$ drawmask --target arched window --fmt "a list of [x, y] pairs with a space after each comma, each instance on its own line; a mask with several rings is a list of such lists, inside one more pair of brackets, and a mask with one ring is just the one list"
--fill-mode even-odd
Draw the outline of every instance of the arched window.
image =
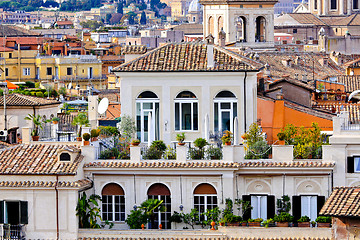
[[217, 194], [216, 190], [212, 185], [205, 183], [198, 185], [194, 190], [194, 208], [198, 210], [200, 220], [202, 220], [206, 219], [203, 214], [205, 212], [209, 209], [209, 210], [217, 207]]
[[214, 36], [214, 19], [211, 15], [208, 20], [208, 34], [210, 34]]
[[124, 191], [120, 185], [113, 183], [108, 183], [102, 190], [102, 217], [104, 221], [108, 220], [109, 221], [125, 221], [125, 196]]
[[237, 100], [235, 96], [232, 92], [228, 91], [221, 91], [215, 96], [214, 101], [214, 131], [217, 132], [222, 132], [226, 130], [233, 132], [233, 126], [234, 118], [237, 117]]
[[176, 96], [175, 103], [175, 130], [178, 131], [182, 131], [186, 130], [190, 131], [194, 131], [198, 130], [198, 101], [196, 97], [192, 92], [188, 91], [183, 91]]
[[150, 228], [154, 229], [158, 229], [160, 223], [161, 223], [163, 228], [166, 229], [170, 229], [171, 227], [171, 222], [169, 221], [171, 214], [171, 195], [170, 191], [166, 185], [160, 183], [156, 183], [151, 186], [148, 190], [147, 195], [148, 195], [148, 199], [154, 199], [163, 200], [163, 204], [166, 208], [165, 212], [154, 211], [155, 215], [155, 218], [153, 224], [152, 222]]
[[218, 19], [218, 31], [217, 29], [218, 33], [219, 33], [223, 27], [223, 20], [222, 16], [219, 16]]
[[239, 42], [246, 42], [246, 18], [242, 16], [239, 16], [236, 20], [236, 31], [237, 35], [236, 40]]
[[159, 101], [158, 96], [154, 93], [150, 91], [144, 91], [138, 95], [136, 102], [136, 120], [137, 138], [143, 142], [148, 142], [149, 138], [148, 134], [149, 130], [149, 125], [148, 121], [150, 113], [152, 117], [152, 121], [151, 125], [153, 130], [152, 133], [151, 140], [159, 140]]
[[266, 40], [266, 19], [262, 16], [260, 16], [256, 18], [256, 28], [255, 41], [258, 42], [265, 42]]

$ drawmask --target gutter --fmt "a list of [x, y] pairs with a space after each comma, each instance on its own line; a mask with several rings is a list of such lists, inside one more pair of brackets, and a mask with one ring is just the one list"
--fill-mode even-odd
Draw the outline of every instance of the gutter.
[[246, 118], [247, 114], [246, 112], [247, 110], [246, 105], [247, 107], [246, 98], [246, 84], [247, 72], [245, 72], [244, 81], [244, 132], [246, 132], [247, 127], [247, 123]]
[[55, 194], [56, 192], [56, 237], [57, 235], [56, 239], [59, 240], [59, 193], [57, 188], [58, 182], [58, 175], [56, 175]]

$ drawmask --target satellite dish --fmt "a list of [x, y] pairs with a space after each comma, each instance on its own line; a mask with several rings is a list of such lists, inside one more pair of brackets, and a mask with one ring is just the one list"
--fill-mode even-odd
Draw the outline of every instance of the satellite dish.
[[98, 113], [100, 114], [104, 114], [108, 108], [109, 104], [109, 102], [108, 98], [105, 98], [101, 100], [98, 106]]
[[69, 83], [68, 85], [68, 89], [72, 89], [72, 83]]

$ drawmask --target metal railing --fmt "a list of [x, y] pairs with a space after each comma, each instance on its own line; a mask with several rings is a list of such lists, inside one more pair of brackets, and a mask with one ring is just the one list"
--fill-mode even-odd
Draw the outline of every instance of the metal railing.
[[20, 225], [0, 224], [0, 240], [23, 240], [27, 239], [25, 237], [24, 225]]
[[341, 130], [350, 131], [360, 131], [360, 122], [353, 122], [355, 123], [348, 121], [346, 121], [341, 124]]

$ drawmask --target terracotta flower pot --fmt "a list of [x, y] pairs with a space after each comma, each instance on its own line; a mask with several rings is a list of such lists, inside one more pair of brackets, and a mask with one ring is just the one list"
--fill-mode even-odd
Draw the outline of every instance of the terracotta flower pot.
[[140, 142], [138, 143], [131, 143], [132, 146], [137, 146], [141, 143]]
[[288, 227], [289, 225], [289, 223], [287, 222], [276, 222], [276, 225], [279, 227]]
[[78, 141], [82, 141], [82, 137], [76, 137], [77, 142]]
[[310, 222], [298, 222], [298, 227], [310, 227]]
[[285, 145], [285, 140], [280, 140], [278, 141], [279, 145]]
[[322, 228], [330, 228], [330, 223], [317, 223], [317, 227]]
[[115, 158], [117, 157], [114, 156], [110, 157], [110, 159], [117, 159]]
[[53, 121], [53, 124], [58, 124], [58, 121]]
[[39, 136], [32, 136], [32, 140], [35, 141], [39, 141]]
[[249, 222], [248, 225], [250, 227], [260, 227], [261, 223], [259, 222]]
[[229, 146], [230, 144], [231, 146], [231, 142], [225, 142], [225, 145]]
[[185, 142], [178, 142], [178, 145], [183, 146], [185, 145]]
[[90, 145], [90, 141], [84, 141], [84, 145]]

